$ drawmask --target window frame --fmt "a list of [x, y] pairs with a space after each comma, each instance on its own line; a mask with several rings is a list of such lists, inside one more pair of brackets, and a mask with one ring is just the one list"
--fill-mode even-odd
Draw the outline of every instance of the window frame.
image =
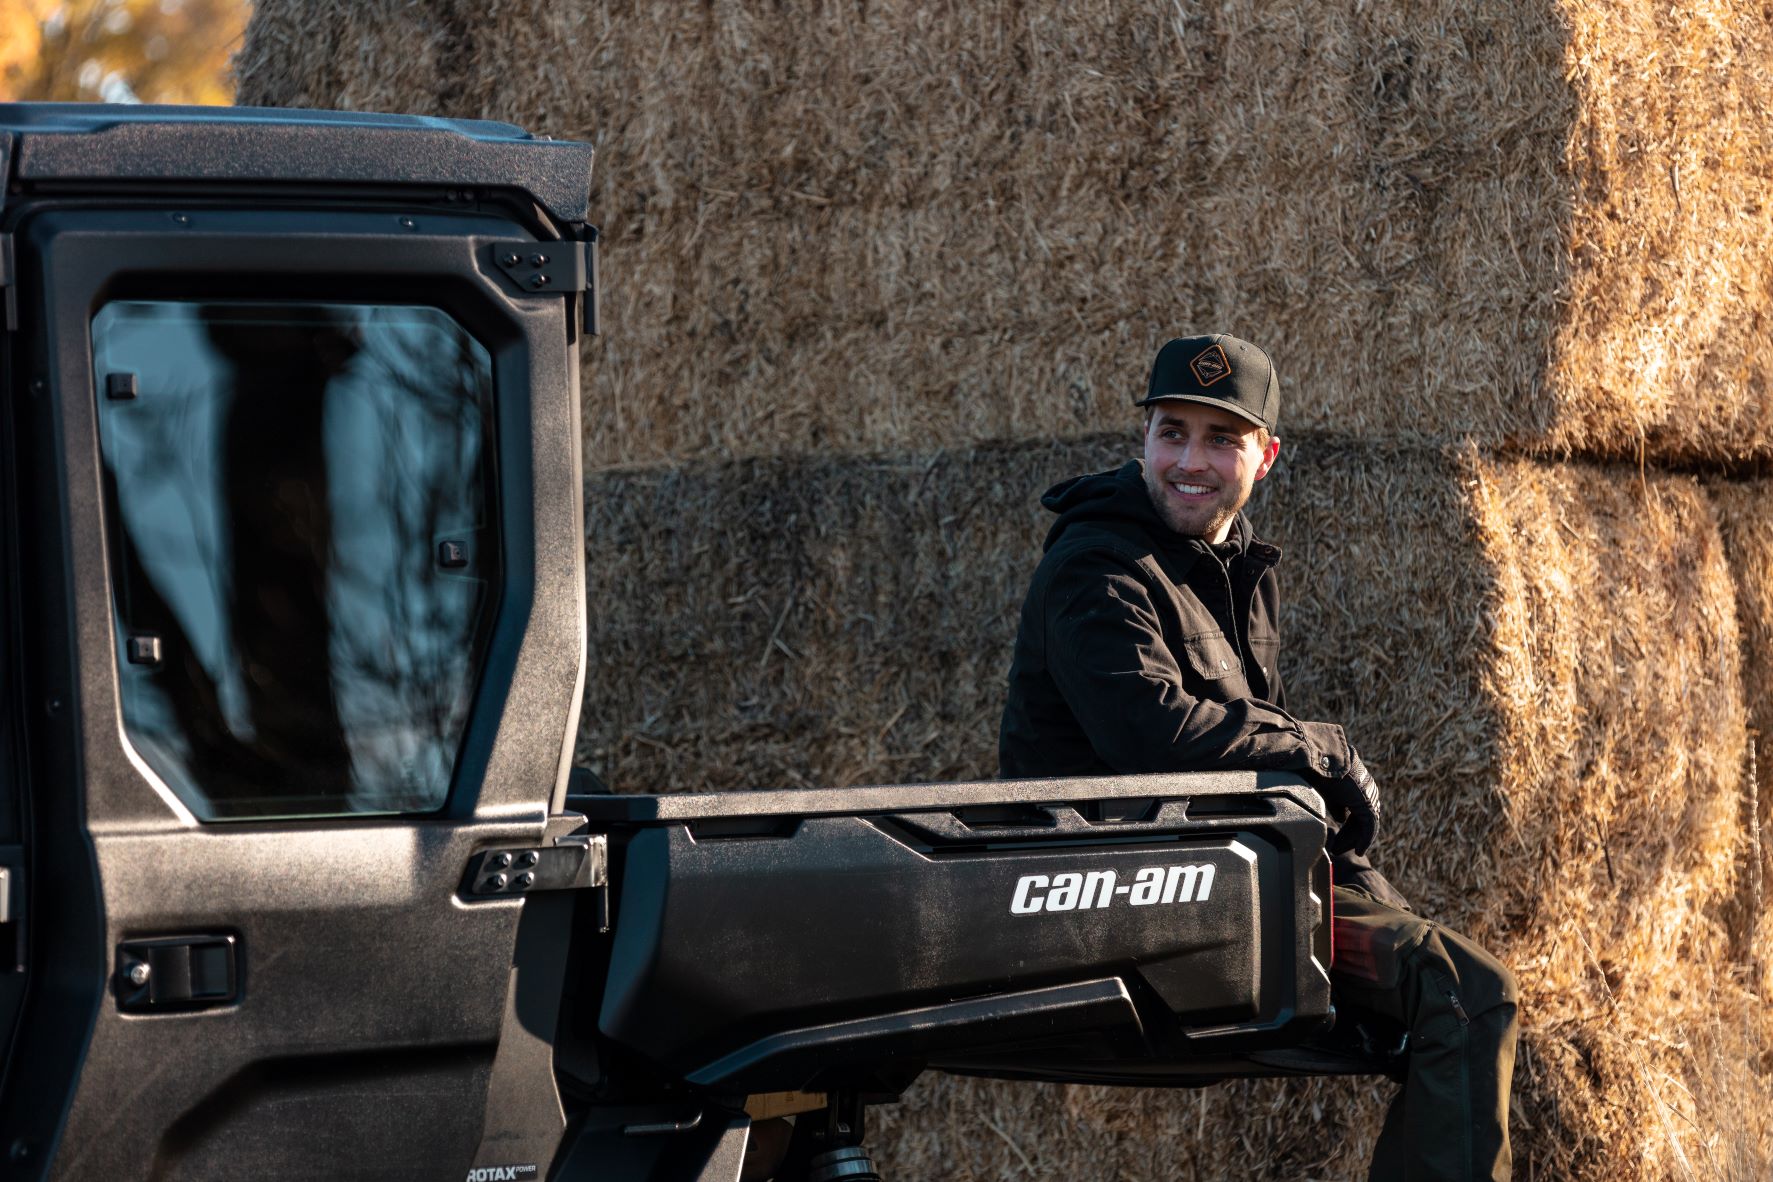
[[[533, 237], [525, 228], [497, 216], [455, 213], [417, 219], [367, 211], [209, 209], [189, 215], [112, 208], [45, 210], [21, 227], [33, 240], [43, 299], [56, 450], [66, 457], [60, 477], [69, 531], [66, 587], [76, 619], [79, 696], [114, 720], [115, 743], [88, 749], [88, 764], [108, 774], [84, 777], [85, 805], [91, 823], [201, 822], [136, 752], [122, 725], [109, 546], [97, 423], [101, 376], [95, 374], [91, 325], [100, 308], [119, 300], [257, 300], [427, 306], [450, 317], [491, 353], [494, 402], [490, 443], [503, 562], [492, 593], [496, 604], [445, 804], [428, 818], [459, 819], [526, 805], [545, 789], [551, 811], [562, 807], [583, 681], [583, 539], [579, 498], [537, 497], [536, 487], [582, 489], [576, 375], [563, 299], [525, 294], [495, 265], [493, 243]], [[545, 734], [558, 734], [561, 755], [545, 772], [526, 752]], [[277, 823], [338, 825], [386, 820], [399, 814], [337, 814]], [[564, 718], [512, 707], [556, 700], [569, 685], [572, 703]], [[92, 521], [95, 550], [77, 519]], [[93, 647], [101, 620], [105, 642], [102, 654]], [[200, 823], [250, 824], [253, 817]]]
[[[479, 483], [489, 503], [483, 506], [488, 561], [478, 576], [483, 583], [482, 597], [466, 622], [470, 647], [464, 696], [469, 709], [498, 616], [504, 563], [498, 464], [498, 393], [493, 377], [493, 350], [453, 317], [433, 304], [350, 301], [186, 298], [167, 300], [122, 297], [108, 299], [95, 308], [88, 326], [97, 383], [101, 386], [114, 365], [98, 370], [99, 324], [107, 311], [118, 309], [117, 331], [130, 323], [125, 307], [179, 309], [190, 323], [203, 323], [202, 311], [209, 307], [291, 313], [333, 308], [360, 314], [378, 310], [435, 314], [431, 324], [471, 340], [485, 364], [486, 388], [479, 392]], [[467, 708], [446, 742], [450, 773], [441, 784], [426, 784], [425, 808], [349, 808], [361, 785], [348, 786], [335, 795], [322, 794], [235, 797], [212, 791], [190, 765], [169, 753], [150, 753], [146, 735], [128, 738], [132, 748], [194, 816], [208, 824], [285, 820], [335, 820], [356, 817], [432, 816], [447, 807], [451, 784], [468, 728]], [[142, 411], [141, 400], [154, 392], [145, 390], [129, 401], [112, 400], [101, 387], [97, 397], [100, 455], [105, 477], [106, 542], [112, 580], [125, 581], [130, 563], [144, 579], [148, 568], [117, 519], [124, 504], [147, 490], [144, 486], [125, 487], [113, 449], [123, 445], [107, 438], [107, 423]], [[139, 667], [129, 669], [123, 586], [112, 585], [121, 710], [126, 738], [133, 723], [127, 681], [145, 676]], [[339, 734], [348, 744], [358, 732], [348, 725]], [[212, 407], [216, 392], [211, 388], [202, 400], [206, 411]], [[440, 578], [433, 557], [427, 563], [433, 577]], [[175, 597], [168, 595], [167, 609], [177, 611]], [[282, 808], [241, 807], [274, 803]], [[208, 569], [204, 573], [213, 580], [220, 572]], [[247, 317], [242, 323], [266, 323]], [[427, 555], [435, 540], [426, 539]], [[210, 472], [220, 464], [211, 458]]]

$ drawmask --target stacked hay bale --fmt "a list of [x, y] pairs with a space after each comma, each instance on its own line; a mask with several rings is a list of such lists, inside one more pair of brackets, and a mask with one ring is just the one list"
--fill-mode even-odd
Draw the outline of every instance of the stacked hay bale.
[[[1515, 1132], [1520, 1176], [1610, 1179], [1753, 1175], [1771, 1159], [1768, 1032], [1741, 966], [1762, 904], [1741, 855], [1743, 773], [1769, 626], [1753, 498], [1712, 496], [1684, 471], [1773, 455], [1773, 392], [1766, 361], [1773, 149], [1761, 129], [1773, 40], [1760, 4], [1550, 3], [1006, 3], [753, 6], [527, 0], [406, 6], [260, 0], [240, 58], [241, 101], [390, 108], [501, 119], [598, 142], [610, 333], [585, 354], [590, 677], [580, 756], [628, 791], [989, 776], [1014, 613], [1045, 527], [1034, 497], [1051, 481], [1134, 453], [1127, 399], [1171, 331], [1224, 327], [1268, 346], [1286, 380], [1285, 459], [1253, 508], [1260, 527], [1287, 548], [1289, 691], [1300, 714], [1346, 721], [1395, 802], [1381, 860], [1426, 910], [1479, 936], [1515, 967], [1525, 990]], [[929, 1081], [882, 1118], [882, 1154], [895, 1174], [958, 1178], [1359, 1177], [1384, 1088], [1348, 1081], [1247, 1083], [1188, 1095]]]
[[[1343, 719], [1385, 779], [1393, 805], [1383, 860], [1427, 912], [1476, 934], [1518, 969], [1528, 996], [1517, 1135], [1536, 1166], [1558, 1177], [1619, 1177], [1623, 1161], [1654, 1178], [1724, 1148], [1704, 1144], [1720, 1122], [1698, 1099], [1724, 1064], [1750, 1071], [1747, 1047], [1729, 1057], [1706, 1041], [1739, 1034], [1749, 997], [1726, 973], [1736, 959], [1717, 911], [1733, 896], [1737, 790], [1746, 742], [1734, 584], [1706, 494], [1691, 477], [1321, 440], [1293, 452], [1264, 485], [1255, 511], [1300, 571], [1321, 572], [1284, 617], [1294, 693], [1318, 716]], [[1034, 495], [1056, 478], [1113, 463], [1133, 446], [1127, 434], [1070, 442], [953, 449], [925, 457], [777, 459], [605, 473], [589, 487], [592, 648], [601, 676], [588, 692], [588, 758], [624, 789], [946, 779], [989, 774], [1009, 636], [1043, 525]], [[886, 1120], [899, 1172], [949, 1177], [1011, 1177], [1025, 1155], [1039, 1177], [1167, 1176], [1214, 1177], [1231, 1143], [1239, 1177], [1360, 1176], [1383, 1088], [1336, 1083], [1236, 1085], [1196, 1097], [946, 1083]], [[1043, 1116], [1033, 1124], [1000, 1118], [1031, 1103]], [[1752, 1074], [1736, 1083], [1764, 1099], [1765, 1081]]]

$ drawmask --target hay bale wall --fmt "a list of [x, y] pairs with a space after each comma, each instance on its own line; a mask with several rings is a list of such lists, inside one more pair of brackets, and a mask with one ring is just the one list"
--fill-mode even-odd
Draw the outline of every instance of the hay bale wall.
[[[1726, 1176], [1727, 1153], [1773, 1153], [1764, 1129], [1732, 1141], [1745, 1113], [1773, 1109], [1758, 1050], [1766, 1037], [1725, 924], [1739, 890], [1737, 807], [1747, 739], [1735, 588], [1710, 501], [1694, 478], [1305, 437], [1261, 489], [1257, 526], [1283, 546], [1289, 692], [1302, 716], [1344, 719], [1393, 802], [1381, 862], [1426, 912], [1477, 935], [1518, 970], [1526, 996], [1516, 1135], [1523, 1176], [1603, 1179]], [[588, 487], [591, 654], [602, 675], [588, 692], [581, 755], [623, 790], [940, 780], [989, 775], [1015, 613], [1047, 522], [1034, 499], [1052, 480], [1117, 463], [1135, 447], [1125, 434], [1059, 444], [961, 449], [912, 457], [787, 459], [602, 473]], [[900, 1176], [999, 1178], [1027, 1168], [1039, 1178], [1360, 1176], [1385, 1089], [1356, 1082], [1243, 1084], [1194, 1095], [945, 1082], [928, 1083], [883, 1125], [882, 1147]]]
[[[1158, 341], [1177, 331], [1224, 327], [1270, 347], [1287, 384], [1286, 459], [1260, 495], [1259, 524], [1287, 549], [1289, 687], [1300, 713], [1345, 721], [1395, 802], [1381, 860], [1427, 911], [1484, 939], [1517, 969], [1527, 994], [1515, 1109], [1518, 1176], [1575, 1179], [1765, 1178], [1773, 1161], [1773, 1056], [1756, 928], [1766, 911], [1739, 833], [1748, 724], [1767, 731], [1773, 532], [1754, 492], [1675, 473], [1773, 457], [1773, 375], [1769, 375], [1773, 18], [1761, 3], [1256, 1], [802, 4], [259, 0], [238, 61], [241, 101], [494, 117], [597, 142], [610, 332], [584, 352], [591, 673], [579, 756], [624, 790], [953, 779], [989, 774], [1015, 612], [1045, 525], [1033, 499], [1048, 482], [1129, 454], [1126, 406]], [[881, 1121], [881, 1154], [895, 1175], [966, 1179], [1359, 1178], [1384, 1089], [1356, 1081], [1240, 1084], [1189, 1094], [928, 1081]]]
[[1020, 4], [589, 4], [581, 0], [515, 0], [494, 4], [260, 0], [238, 61], [241, 102], [386, 108], [510, 119], [551, 134], [593, 139], [601, 150], [594, 204], [605, 230], [610, 336], [588, 348], [587, 456], [593, 465], [824, 448], [877, 451], [1115, 428], [1160, 339], [1175, 326], [1224, 325], [1273, 349], [1293, 390], [1287, 428], [1434, 440], [1474, 439], [1560, 454], [1707, 459], [1769, 454], [1773, 400], [1761, 348], [1773, 302], [1763, 261], [1773, 246], [1773, 140], [1764, 134], [1773, 36], [1759, 0], [1679, 6], [1606, 2], [1151, 3], [1075, 0]]

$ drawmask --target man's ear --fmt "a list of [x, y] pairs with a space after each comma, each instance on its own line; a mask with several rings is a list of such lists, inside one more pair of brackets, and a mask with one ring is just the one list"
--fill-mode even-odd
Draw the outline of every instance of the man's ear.
[[1280, 437], [1271, 435], [1268, 440], [1264, 449], [1264, 454], [1254, 478], [1260, 480], [1266, 476], [1278, 456], [1280, 445]]

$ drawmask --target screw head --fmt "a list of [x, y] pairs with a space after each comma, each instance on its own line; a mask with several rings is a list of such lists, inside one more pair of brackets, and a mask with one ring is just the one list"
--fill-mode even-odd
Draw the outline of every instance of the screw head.
[[535, 881], [535, 876], [531, 873], [525, 872], [518, 875], [515, 880], [516, 887], [521, 890], [525, 890], [532, 886]]
[[182, 227], [190, 226], [192, 219], [188, 214], [180, 213], [173, 213], [170, 218], [174, 223]]
[[414, 218], [404, 216], [399, 219], [399, 223], [402, 228], [409, 230], [414, 230], [418, 227]]
[[539, 858], [537, 852], [530, 850], [522, 852], [518, 857], [516, 861], [518, 866], [524, 868], [533, 867], [537, 865]]
[[505, 252], [498, 257], [501, 265], [508, 267], [514, 267], [519, 265], [522, 261], [522, 256], [514, 252]]
[[538, 253], [530, 255], [530, 262], [532, 266], [541, 267], [547, 265], [549, 261], [549, 256], [545, 254]]
[[504, 869], [510, 866], [512, 859], [509, 853], [501, 852], [494, 855], [490, 860], [490, 864], [497, 869]]
[[506, 875], [502, 873], [496, 873], [487, 880], [487, 886], [493, 890], [504, 890], [508, 883], [508, 879]]
[[539, 289], [547, 286], [550, 282], [550, 277], [545, 274], [536, 274], [530, 278], [529, 284], [532, 288]]
[[131, 965], [127, 971], [127, 978], [131, 984], [137, 987], [145, 986], [151, 978], [151, 968], [146, 962], [138, 962]]

